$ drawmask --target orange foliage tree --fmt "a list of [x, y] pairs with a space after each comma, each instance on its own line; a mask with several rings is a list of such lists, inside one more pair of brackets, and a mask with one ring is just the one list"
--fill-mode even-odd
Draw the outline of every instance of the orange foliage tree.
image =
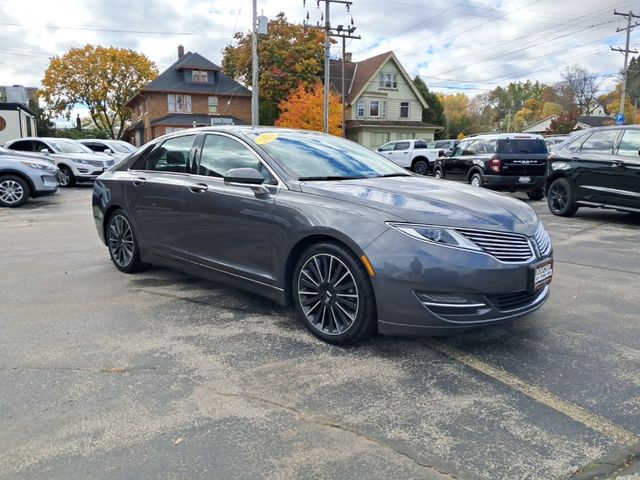
[[[322, 131], [323, 127], [324, 98], [323, 89], [323, 84], [319, 82], [306, 89], [304, 84], [300, 83], [297, 88], [290, 93], [289, 96], [280, 102], [278, 107], [280, 112], [280, 117], [275, 121], [276, 126], [309, 130]], [[336, 135], [342, 135], [342, 109], [340, 96], [330, 90], [329, 105], [329, 133]]]

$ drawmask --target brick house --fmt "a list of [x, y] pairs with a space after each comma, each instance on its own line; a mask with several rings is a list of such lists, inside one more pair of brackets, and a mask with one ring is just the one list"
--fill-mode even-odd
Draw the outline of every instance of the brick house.
[[250, 124], [251, 120], [251, 91], [221, 72], [221, 68], [197, 53], [185, 52], [183, 46], [178, 46], [178, 60], [155, 79], [137, 92], [125, 104], [132, 109], [131, 125], [124, 131], [123, 138], [138, 146], [160, 136], [177, 130], [216, 123]]

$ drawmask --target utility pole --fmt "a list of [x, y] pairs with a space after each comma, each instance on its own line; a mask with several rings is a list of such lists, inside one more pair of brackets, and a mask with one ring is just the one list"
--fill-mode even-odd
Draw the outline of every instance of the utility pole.
[[[334, 3], [343, 4], [345, 5], [348, 12], [353, 2], [348, 0], [316, 0], [319, 8], [320, 2], [325, 2], [324, 26], [325, 38], [324, 44], [325, 50], [324, 75], [324, 101], [323, 124], [323, 132], [328, 134], [329, 128], [329, 112], [330, 72], [330, 44], [331, 36], [342, 36], [333, 33], [330, 22], [330, 4]], [[303, 5], [306, 4], [306, 0], [303, 0]], [[346, 37], [349, 38], [356, 38], [354, 37]]]
[[616, 12], [614, 8], [614, 15], [626, 17], [628, 24], [626, 28], [618, 28], [616, 32], [626, 31], [626, 45], [624, 51], [623, 49], [610, 47], [612, 50], [624, 53], [624, 60], [623, 79], [620, 108], [619, 113], [624, 114], [624, 109], [626, 98], [627, 68], [628, 68], [628, 53], [638, 53], [638, 50], [629, 50], [630, 38], [630, 34], [633, 29], [640, 24], [637, 21], [633, 26], [631, 23], [633, 18], [640, 18], [640, 16], [635, 14], [630, 10], [628, 14]]
[[352, 23], [352, 26], [346, 28], [342, 25], [338, 25], [337, 29], [331, 29], [331, 36], [342, 38], [342, 50], [341, 73], [341, 91], [342, 113], [342, 129], [343, 137], [346, 137], [346, 126], [345, 97], [346, 97], [345, 90], [345, 66], [346, 44], [346, 39], [361, 39], [361, 37], [352, 35], [356, 28]]
[[252, 25], [252, 86], [251, 109], [252, 127], [257, 127], [259, 123], [259, 113], [258, 100], [259, 96], [258, 87], [258, 64], [257, 41], [258, 36], [257, 29], [257, 0], [253, 0]]

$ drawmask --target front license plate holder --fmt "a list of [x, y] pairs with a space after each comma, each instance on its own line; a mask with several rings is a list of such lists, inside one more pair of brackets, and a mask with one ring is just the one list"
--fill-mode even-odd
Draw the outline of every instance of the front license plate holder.
[[529, 291], [536, 291], [541, 289], [552, 281], [553, 273], [553, 260], [549, 259], [530, 266], [529, 279]]

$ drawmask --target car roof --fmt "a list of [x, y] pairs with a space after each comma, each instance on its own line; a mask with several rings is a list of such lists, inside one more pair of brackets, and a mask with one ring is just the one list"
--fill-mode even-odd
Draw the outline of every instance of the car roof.
[[469, 136], [461, 140], [469, 140], [482, 139], [487, 140], [518, 139], [527, 139], [542, 140], [545, 138], [539, 134], [517, 133], [494, 133], [492, 134], [481, 134]]

